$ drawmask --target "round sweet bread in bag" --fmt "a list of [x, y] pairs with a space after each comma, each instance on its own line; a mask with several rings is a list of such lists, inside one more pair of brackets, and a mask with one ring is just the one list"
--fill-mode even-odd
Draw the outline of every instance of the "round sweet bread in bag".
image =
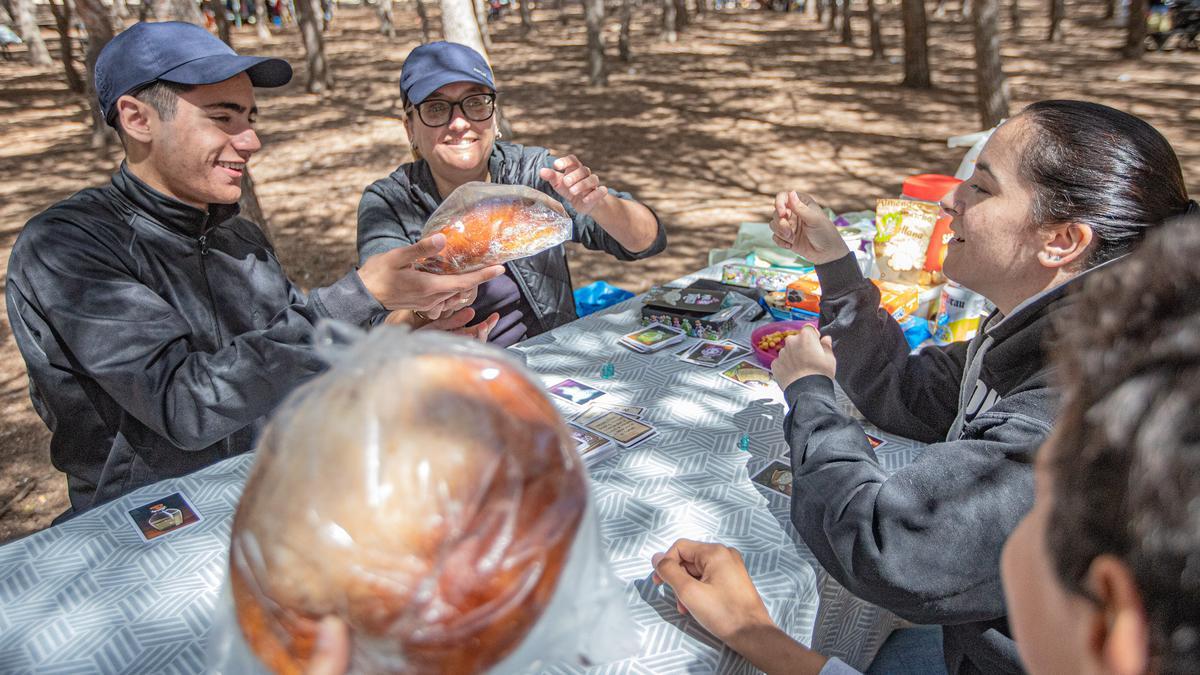
[[269, 425], [235, 516], [229, 563], [237, 619], [249, 646], [273, 672], [301, 673], [312, 655], [317, 624], [324, 615], [336, 614], [351, 627], [353, 670], [364, 672], [467, 673], [485, 671], [513, 650], [537, 621], [554, 590], [587, 502], [584, 477], [560, 416], [536, 385], [503, 359], [471, 354], [417, 354], [384, 369], [322, 377], [299, 392]]
[[560, 205], [518, 196], [484, 198], [474, 204], [464, 213], [423, 236], [429, 236], [440, 232], [446, 236], [446, 245], [439, 255], [417, 263], [419, 268], [434, 273], [458, 273], [472, 271], [490, 265], [530, 255], [558, 242], [562, 226], [560, 220], [566, 216]]

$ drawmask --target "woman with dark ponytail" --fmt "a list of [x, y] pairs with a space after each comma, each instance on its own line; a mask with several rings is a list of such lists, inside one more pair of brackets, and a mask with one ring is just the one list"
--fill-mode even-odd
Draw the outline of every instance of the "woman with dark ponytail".
[[[825, 570], [852, 593], [916, 623], [941, 627], [900, 631], [886, 642], [870, 672], [925, 672], [942, 660], [950, 673], [1020, 672], [1000, 582], [999, 561], [1003, 543], [1033, 502], [1033, 458], [1051, 429], [1058, 406], [1058, 392], [1044, 344], [1051, 325], [1068, 307], [1071, 294], [1094, 270], [1116, 264], [1162, 222], [1196, 208], [1187, 195], [1178, 159], [1166, 139], [1143, 120], [1107, 106], [1079, 101], [1042, 101], [1031, 106], [996, 130], [979, 157], [974, 175], [943, 200], [943, 209], [954, 217], [944, 271], [949, 278], [987, 297], [996, 307], [972, 341], [910, 352], [898, 323], [879, 309], [879, 292], [862, 274], [836, 229], [811, 198], [792, 193], [779, 194], [772, 228], [777, 242], [815, 262], [822, 289], [820, 332], [810, 329], [788, 339], [773, 369], [791, 410], [784, 423], [793, 467], [792, 523]], [[879, 463], [861, 426], [836, 403], [833, 384], [835, 378], [867, 419], [885, 431], [931, 443], [913, 463], [892, 473]], [[679, 556], [675, 549], [658, 563], [670, 567]]]

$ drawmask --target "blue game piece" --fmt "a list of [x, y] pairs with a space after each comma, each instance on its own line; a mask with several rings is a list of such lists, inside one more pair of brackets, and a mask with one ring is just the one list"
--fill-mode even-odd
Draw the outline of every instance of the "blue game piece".
[[750, 445], [750, 436], [747, 434], [742, 434], [738, 442], [738, 448], [743, 451], [748, 452]]
[[610, 379], [614, 376], [615, 372], [615, 366], [610, 362], [603, 365], [601, 372], [601, 379]]

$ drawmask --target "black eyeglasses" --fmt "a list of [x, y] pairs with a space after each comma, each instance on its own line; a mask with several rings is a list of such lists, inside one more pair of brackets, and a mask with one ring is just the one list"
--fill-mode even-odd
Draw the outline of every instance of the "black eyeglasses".
[[482, 93], [469, 96], [455, 102], [437, 99], [427, 100], [415, 106], [418, 116], [425, 125], [432, 127], [439, 127], [447, 124], [451, 121], [454, 107], [458, 107], [469, 121], [480, 122], [490, 119], [494, 115], [496, 94], [492, 93]]

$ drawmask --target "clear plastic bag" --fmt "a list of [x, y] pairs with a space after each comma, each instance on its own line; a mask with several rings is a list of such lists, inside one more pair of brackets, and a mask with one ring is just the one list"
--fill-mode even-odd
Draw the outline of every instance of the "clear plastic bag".
[[561, 418], [534, 379], [502, 350], [454, 335], [423, 333], [385, 326], [338, 346], [325, 326], [317, 332], [332, 369], [295, 392], [274, 415], [263, 436], [233, 523], [229, 566], [209, 651], [209, 673], [302, 672], [312, 655], [318, 621], [335, 614], [351, 628], [351, 672], [504, 673], [528, 672], [563, 663], [596, 664], [629, 656], [637, 647], [621, 584], [612, 573], [602, 549], [586, 475]]
[[435, 273], [462, 273], [532, 255], [571, 240], [574, 225], [562, 205], [550, 196], [526, 186], [470, 182], [454, 190], [429, 218], [421, 233], [422, 239], [441, 231], [447, 238], [446, 246], [440, 254], [416, 263], [416, 268]]

